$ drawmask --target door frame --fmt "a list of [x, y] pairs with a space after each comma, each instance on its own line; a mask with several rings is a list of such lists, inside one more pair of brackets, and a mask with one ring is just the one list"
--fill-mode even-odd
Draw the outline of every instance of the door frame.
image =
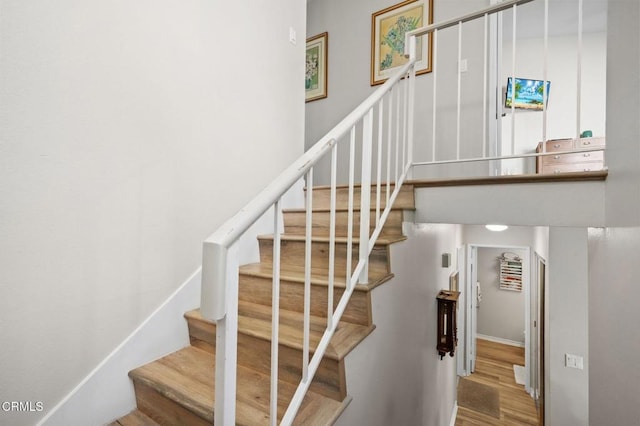
[[518, 246], [498, 244], [466, 244], [466, 251], [465, 282], [464, 289], [469, 297], [465, 297], [465, 344], [464, 353], [465, 363], [464, 367], [466, 375], [471, 374], [475, 368], [476, 339], [477, 335], [477, 287], [475, 283], [477, 279], [477, 248], [495, 248], [508, 250], [513, 249], [525, 251], [526, 259], [523, 259], [523, 289], [524, 294], [525, 352], [525, 390], [531, 394], [531, 359], [530, 355], [531, 349], [531, 329], [532, 323], [531, 318], [531, 277], [532, 249], [528, 246]]
[[533, 333], [534, 343], [531, 350], [534, 361], [533, 362], [534, 369], [531, 373], [532, 385], [531, 396], [536, 400], [539, 422], [540, 426], [544, 426], [545, 406], [545, 365], [546, 301], [546, 289], [548, 281], [548, 273], [547, 260], [535, 251], [532, 260], [532, 282], [536, 285], [532, 285], [531, 292], [533, 305], [532, 320], [537, 321], [537, 326]]

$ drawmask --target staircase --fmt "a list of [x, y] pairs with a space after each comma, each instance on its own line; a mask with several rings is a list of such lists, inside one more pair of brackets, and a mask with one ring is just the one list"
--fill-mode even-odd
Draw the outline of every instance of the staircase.
[[[191, 345], [130, 372], [134, 384], [138, 410], [116, 421], [111, 425], [213, 425], [216, 324], [202, 318], [198, 309], [186, 313]], [[393, 277], [390, 264], [390, 245], [405, 239], [402, 233], [403, 210], [414, 209], [414, 193], [411, 185], [403, 185], [369, 258], [369, 283], [357, 285], [295, 420], [295, 424], [314, 425], [332, 425], [349, 403], [345, 370], [345, 356], [373, 331], [371, 293], [374, 288]], [[238, 352], [236, 424], [253, 425], [269, 424], [269, 409], [271, 354], [271, 316], [273, 235], [258, 236], [261, 262], [241, 266], [239, 274]], [[280, 308], [278, 384], [278, 419], [283, 415], [300, 380], [302, 372], [305, 229], [306, 213], [304, 209], [283, 210], [285, 231], [281, 236]], [[313, 191], [310, 344], [312, 354], [326, 328], [329, 251], [330, 187], [315, 187]], [[347, 257], [348, 187], [338, 187], [336, 207], [336, 247], [334, 293], [334, 309], [345, 288]], [[356, 238], [352, 248], [353, 265], [357, 264], [358, 242]], [[381, 209], [385, 206], [386, 188], [382, 186]], [[376, 224], [376, 212], [371, 211], [371, 230]], [[353, 229], [359, 229], [358, 215], [355, 211]], [[372, 206], [377, 194], [372, 188]], [[356, 200], [361, 200], [356, 186]]]

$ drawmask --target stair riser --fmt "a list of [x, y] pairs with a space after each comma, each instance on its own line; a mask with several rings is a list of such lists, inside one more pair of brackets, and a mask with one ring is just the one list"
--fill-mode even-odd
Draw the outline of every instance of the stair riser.
[[[346, 396], [346, 380], [344, 368], [344, 361], [337, 361], [324, 357], [310, 387], [311, 390], [341, 402]], [[238, 347], [237, 352], [238, 364], [249, 367], [264, 374], [271, 375], [271, 342], [266, 340], [238, 332]], [[297, 385], [301, 379], [302, 351], [279, 344], [278, 369], [278, 379]], [[205, 322], [188, 320], [190, 339], [193, 346], [215, 353], [215, 325]]]
[[[403, 185], [396, 199], [393, 207], [397, 209], [415, 209], [415, 201], [413, 187], [405, 185]], [[313, 208], [319, 208], [330, 209], [330, 187], [314, 188], [313, 193]], [[349, 193], [347, 187], [341, 187], [336, 189], [336, 207], [340, 209], [344, 209], [348, 208]], [[354, 188], [354, 208], [359, 208], [361, 203], [360, 188]], [[375, 210], [377, 195], [377, 189], [374, 184], [371, 189], [371, 207]], [[381, 188], [380, 202], [383, 209], [386, 205], [386, 185]], [[390, 191], [393, 192], [393, 186]]]
[[[286, 266], [304, 270], [305, 260], [305, 241], [291, 241], [283, 240], [281, 243], [281, 264]], [[369, 258], [369, 277], [383, 277], [390, 273], [388, 246], [375, 246], [372, 251]], [[330, 244], [326, 242], [313, 241], [312, 244], [312, 266], [314, 269], [321, 268], [328, 268], [329, 262], [329, 252]], [[335, 248], [335, 255], [334, 276], [344, 279], [346, 275], [346, 259], [347, 247], [346, 243], [336, 243]], [[273, 241], [269, 239], [260, 239], [260, 262], [265, 263], [272, 264], [273, 246]], [[352, 248], [352, 272], [355, 268], [358, 261], [359, 245], [354, 244]]]
[[[306, 212], [284, 212], [285, 233], [295, 235], [306, 235]], [[382, 231], [379, 237], [393, 237], [402, 236], [402, 229], [403, 211], [399, 210], [392, 210], [389, 215]], [[330, 228], [330, 213], [325, 211], [319, 212], [314, 211], [312, 215], [312, 236], [329, 236]], [[346, 237], [348, 234], [348, 212], [341, 211], [336, 213], [336, 237]], [[352, 235], [358, 237], [360, 230], [360, 213], [356, 210], [354, 217]], [[375, 211], [370, 214], [370, 236], [375, 228]]]
[[[240, 300], [268, 306], [272, 305], [272, 282], [271, 278], [251, 276], [240, 274]], [[363, 291], [354, 291], [341, 320], [356, 324], [365, 325], [372, 325], [372, 316], [370, 308], [370, 293]], [[300, 312], [304, 312], [304, 283], [281, 280], [280, 285], [280, 309]], [[328, 287], [323, 285], [311, 285], [311, 315], [320, 316], [327, 316]], [[342, 288], [334, 288], [334, 309], [345, 291]]]
[[166, 397], [144, 383], [134, 380], [134, 387], [138, 409], [157, 422], [162, 425], [177, 426], [183, 425], [198, 426], [211, 426], [212, 422], [205, 420]]

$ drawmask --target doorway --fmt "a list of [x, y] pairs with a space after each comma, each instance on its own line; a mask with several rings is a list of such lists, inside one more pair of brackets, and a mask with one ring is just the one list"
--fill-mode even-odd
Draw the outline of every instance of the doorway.
[[535, 368], [532, 372], [532, 385], [533, 395], [535, 399], [538, 416], [538, 424], [543, 426], [545, 417], [545, 374], [545, 335], [546, 323], [545, 319], [546, 305], [546, 260], [537, 253], [535, 253], [534, 260], [534, 273], [533, 282], [536, 284], [533, 290], [536, 294], [532, 301], [533, 311], [535, 316], [533, 324], [534, 328], [532, 351], [534, 364]]
[[[510, 416], [516, 415], [528, 423], [544, 424], [544, 303], [546, 272], [545, 259], [526, 246], [467, 244], [466, 249], [466, 260], [464, 290], [469, 297], [464, 299], [465, 325], [465, 370], [470, 380], [486, 381], [488, 377], [501, 377], [492, 385], [500, 390], [500, 399], [506, 407], [500, 416], [507, 421], [518, 421]], [[499, 260], [505, 254], [518, 257], [522, 264], [522, 287], [516, 291], [500, 290], [499, 273]], [[504, 308], [516, 304], [516, 299], [518, 306], [505, 316], [493, 315], [494, 331], [488, 331], [486, 311], [493, 313], [510, 310]], [[514, 367], [524, 364], [524, 373], [518, 376]], [[484, 269], [493, 269], [494, 277], [488, 276]], [[517, 391], [516, 382], [524, 385]], [[489, 297], [498, 297], [490, 303]], [[516, 383], [505, 385], [509, 380]], [[464, 420], [465, 410], [461, 414]]]
[[[466, 319], [465, 324], [465, 376], [475, 372], [477, 348], [476, 339], [478, 335], [486, 340], [527, 349], [531, 348], [530, 267], [531, 249], [527, 246], [492, 245], [486, 244], [467, 244], [467, 257], [465, 291], [470, 297], [465, 298]], [[520, 266], [520, 281], [518, 287], [501, 284], [500, 259], [506, 256], [516, 259]], [[530, 394], [531, 386], [529, 378], [531, 365], [530, 350], [525, 350], [524, 370], [525, 388]]]

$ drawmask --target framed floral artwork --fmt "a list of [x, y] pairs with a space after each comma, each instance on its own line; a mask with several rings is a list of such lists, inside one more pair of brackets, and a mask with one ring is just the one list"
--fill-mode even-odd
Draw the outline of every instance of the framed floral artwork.
[[[403, 66], [409, 60], [404, 55], [405, 33], [433, 23], [433, 0], [408, 0], [372, 14], [371, 37], [371, 85], [381, 84], [399, 67]], [[416, 75], [432, 72], [432, 34], [418, 38], [416, 44], [417, 50]]]
[[328, 32], [323, 33], [306, 39], [306, 61], [305, 84], [305, 102], [313, 101], [327, 97], [328, 93], [327, 81], [328, 69]]

